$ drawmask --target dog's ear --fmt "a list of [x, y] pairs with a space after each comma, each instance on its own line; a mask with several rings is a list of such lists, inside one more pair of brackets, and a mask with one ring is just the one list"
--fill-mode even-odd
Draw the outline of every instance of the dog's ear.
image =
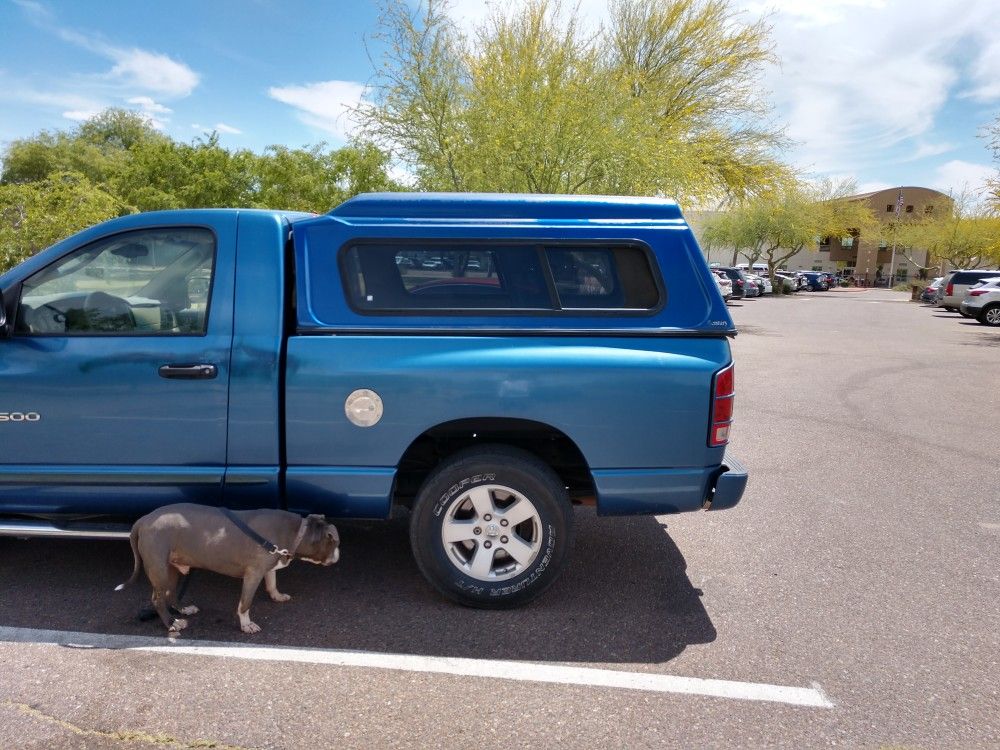
[[333, 540], [333, 541], [339, 545], [339, 534], [336, 528], [333, 524], [327, 524], [325, 532], [326, 536]]

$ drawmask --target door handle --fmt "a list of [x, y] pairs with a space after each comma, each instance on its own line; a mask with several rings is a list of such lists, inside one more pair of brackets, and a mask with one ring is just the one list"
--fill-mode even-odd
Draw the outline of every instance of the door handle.
[[161, 377], [169, 379], [211, 379], [216, 377], [218, 373], [217, 367], [212, 364], [168, 364], [160, 367], [158, 371]]

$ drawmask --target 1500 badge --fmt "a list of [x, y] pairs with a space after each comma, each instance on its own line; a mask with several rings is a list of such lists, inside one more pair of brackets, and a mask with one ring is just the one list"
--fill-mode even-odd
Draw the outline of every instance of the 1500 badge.
[[40, 414], [36, 412], [0, 412], [0, 423], [7, 422], [38, 422], [41, 418]]

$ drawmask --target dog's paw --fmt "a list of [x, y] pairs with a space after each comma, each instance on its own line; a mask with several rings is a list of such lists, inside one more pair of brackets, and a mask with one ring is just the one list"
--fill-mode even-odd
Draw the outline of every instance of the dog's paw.
[[176, 633], [184, 629], [189, 625], [187, 619], [177, 618], [172, 623], [169, 629], [169, 633], [170, 632]]
[[179, 609], [180, 613], [186, 616], [195, 615], [201, 610], [195, 605], [189, 605]]
[[270, 596], [273, 602], [282, 603], [291, 600], [291, 595], [280, 593], [275, 594]]
[[244, 624], [241, 624], [241, 629], [243, 633], [250, 634], [255, 634], [260, 632], [261, 628], [255, 622], [249, 621]]

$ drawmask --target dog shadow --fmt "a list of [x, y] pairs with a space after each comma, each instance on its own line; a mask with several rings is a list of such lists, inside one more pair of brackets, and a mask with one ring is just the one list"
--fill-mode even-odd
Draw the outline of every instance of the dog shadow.
[[[293, 596], [289, 604], [272, 603], [261, 586], [250, 612], [264, 632], [250, 637], [239, 632], [235, 611], [240, 582], [207, 571], [193, 570], [183, 604], [196, 603], [201, 609], [180, 638], [303, 648], [343, 649], [483, 659], [612, 663], [661, 663], [673, 659], [689, 645], [715, 641], [716, 630], [686, 572], [686, 561], [664, 525], [654, 517], [600, 518], [589, 507], [576, 510], [576, 540], [569, 563], [555, 584], [530, 605], [511, 610], [477, 610], [456, 605], [442, 598], [421, 576], [411, 555], [405, 521], [341, 524], [341, 563], [324, 569], [299, 561], [278, 573], [278, 589]], [[149, 588], [144, 576], [132, 587], [118, 594], [112, 589], [131, 572], [132, 558], [128, 543], [55, 540], [0, 540], [0, 566], [5, 572], [2, 588], [7, 605], [0, 613], [0, 626], [152, 636], [166, 634], [159, 619], [141, 623], [136, 614], [148, 602]]]

